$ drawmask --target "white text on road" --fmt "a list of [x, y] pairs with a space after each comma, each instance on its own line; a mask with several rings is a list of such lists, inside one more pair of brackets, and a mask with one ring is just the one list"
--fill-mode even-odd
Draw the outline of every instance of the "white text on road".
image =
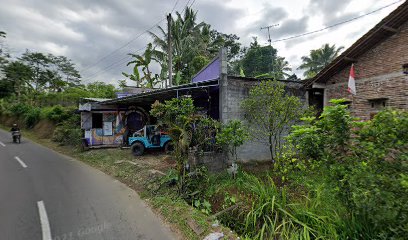
[[20, 164], [23, 168], [27, 168], [27, 166], [19, 157], [15, 156], [15, 158]]
[[52, 240], [50, 227], [48, 218], [45, 207], [43, 201], [38, 201], [37, 203], [40, 219], [41, 226], [42, 232], [42, 240]]

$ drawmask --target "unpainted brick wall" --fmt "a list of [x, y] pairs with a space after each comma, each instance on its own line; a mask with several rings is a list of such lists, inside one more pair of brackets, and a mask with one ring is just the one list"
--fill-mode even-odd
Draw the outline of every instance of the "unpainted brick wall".
[[346, 98], [351, 100], [351, 110], [353, 114], [363, 120], [368, 120], [371, 114], [377, 110], [372, 107], [372, 99], [377, 99], [382, 98], [386, 99], [386, 106], [401, 109], [408, 109], [408, 75], [403, 73], [402, 65], [408, 64], [408, 22], [401, 27], [400, 31], [379, 44], [358, 58], [355, 64], [355, 72], [357, 95], [352, 97], [347, 91], [347, 87], [349, 72], [350, 68], [345, 68], [328, 80], [326, 84], [326, 90], [325, 94], [327, 99], [340, 98]]

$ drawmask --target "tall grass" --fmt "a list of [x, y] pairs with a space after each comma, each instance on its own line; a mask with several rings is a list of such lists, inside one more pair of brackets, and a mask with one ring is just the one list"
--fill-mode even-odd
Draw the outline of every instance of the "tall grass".
[[254, 197], [252, 207], [246, 216], [245, 227], [246, 237], [253, 239], [299, 239], [303, 240], [314, 239], [338, 239], [335, 222], [332, 220], [335, 220], [335, 214], [332, 216], [324, 216], [318, 213], [317, 208], [318, 210], [320, 202], [319, 193], [313, 200], [305, 196], [301, 199], [294, 200], [290, 201], [285, 188], [278, 188], [270, 176], [264, 181], [252, 175], [245, 174], [247, 188]]

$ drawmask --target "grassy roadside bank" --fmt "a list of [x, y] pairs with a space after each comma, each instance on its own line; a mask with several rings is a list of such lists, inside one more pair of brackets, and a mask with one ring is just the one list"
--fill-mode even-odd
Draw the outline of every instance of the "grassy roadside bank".
[[[34, 131], [28, 130], [22, 130], [23, 140], [27, 138], [62, 154], [72, 157], [100, 170], [124, 183], [136, 191], [159, 216], [181, 239], [203, 239], [207, 234], [217, 231], [222, 231], [226, 237], [225, 239], [236, 239], [236, 236], [230, 232], [230, 230], [221, 226], [212, 227], [212, 221], [210, 217], [189, 205], [183, 200], [177, 197], [174, 190], [166, 187], [163, 180], [174, 164], [170, 157], [157, 152], [150, 153], [145, 156], [136, 158], [131, 155], [129, 150], [123, 150], [115, 148], [92, 150], [83, 152], [76, 148], [66, 146], [62, 146], [46, 138], [41, 138]], [[10, 129], [0, 126], [6, 130]]]

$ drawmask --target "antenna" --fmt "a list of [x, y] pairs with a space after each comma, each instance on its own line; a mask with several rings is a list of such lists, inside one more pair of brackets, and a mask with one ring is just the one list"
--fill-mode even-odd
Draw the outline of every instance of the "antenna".
[[273, 75], [274, 71], [274, 65], [275, 63], [273, 55], [273, 50], [271, 46], [272, 46], [272, 44], [270, 32], [270, 28], [272, 28], [280, 25], [278, 24], [274, 24], [269, 26], [263, 27], [260, 28], [261, 31], [265, 29], [269, 30], [268, 31], [268, 39], [269, 45], [271, 48], [271, 58], [272, 62], [270, 68], [269, 66], [269, 70]]
[[271, 47], [272, 40], [271, 42], [270, 28], [276, 27], [280, 25], [278, 24], [274, 24], [269, 26], [263, 27], [261, 27], [260, 30], [262, 30], [267, 29], [268, 31], [268, 41]]

